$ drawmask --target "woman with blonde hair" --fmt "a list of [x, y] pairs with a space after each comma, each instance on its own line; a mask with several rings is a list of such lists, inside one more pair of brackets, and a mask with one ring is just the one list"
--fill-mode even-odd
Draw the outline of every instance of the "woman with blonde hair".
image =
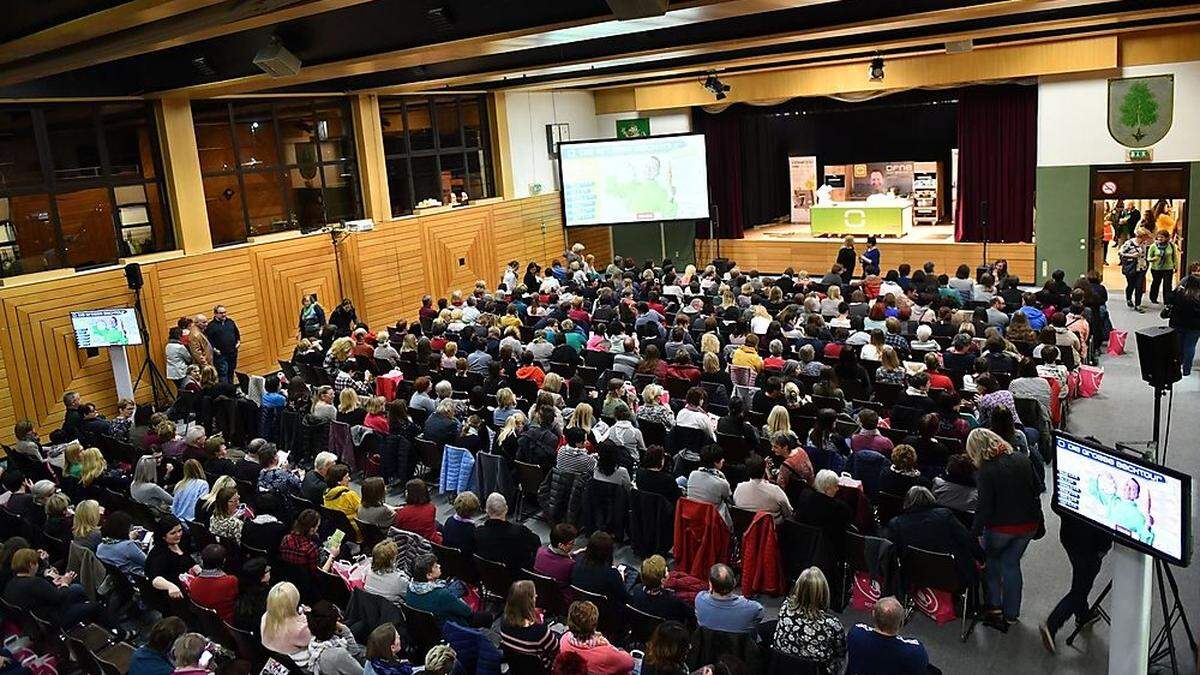
[[183, 465], [183, 477], [175, 486], [171, 509], [174, 516], [182, 521], [189, 522], [194, 520], [197, 502], [208, 492], [209, 488], [202, 465], [195, 459], [189, 459]]
[[496, 397], [497, 405], [493, 413], [493, 424], [502, 428], [512, 415], [518, 412], [516, 405], [516, 398], [514, 393], [509, 387], [502, 387], [496, 391]]
[[819, 308], [819, 312], [822, 316], [829, 317], [836, 317], [840, 312], [839, 308], [842, 301], [841, 288], [837, 285], [830, 285], [827, 290], [826, 298], [820, 301]]
[[775, 433], [781, 432], [789, 434], [794, 438], [795, 436], [791, 429], [790, 418], [787, 408], [781, 405], [774, 405], [768, 415], [766, 423], [762, 427], [764, 438], [773, 438]]
[[601, 420], [596, 419], [593, 407], [587, 403], [581, 403], [576, 406], [566, 427], [567, 428], [580, 428], [595, 438], [604, 437], [607, 433], [608, 425]]
[[833, 673], [840, 672], [847, 653], [846, 632], [840, 619], [829, 611], [831, 594], [826, 578], [820, 569], [814, 566], [806, 569], [799, 575], [790, 593], [781, 606], [772, 645], [774, 649], [793, 657], [821, 662], [824, 672]]
[[524, 414], [518, 411], [507, 419], [504, 425], [496, 436], [495, 447], [498, 453], [507, 457], [511, 461], [515, 459], [518, 447], [517, 443], [520, 435], [526, 427], [527, 420]]
[[1034, 468], [1028, 455], [1011, 451], [1012, 447], [993, 431], [979, 427], [971, 432], [966, 441], [966, 453], [977, 467], [976, 480], [978, 495], [972, 534], [981, 538], [986, 557], [985, 582], [987, 593], [987, 621], [999, 624], [1014, 624], [1020, 615], [1023, 585], [1021, 559], [1030, 542], [1045, 530], [1039, 494], [1044, 488], [1035, 477]]
[[97, 500], [88, 499], [80, 502], [76, 505], [72, 525], [73, 543], [77, 544], [94, 552], [98, 546], [102, 537], [100, 530], [101, 508]]
[[700, 350], [701, 354], [714, 354], [719, 358], [721, 351], [721, 346], [719, 337], [715, 333], [707, 332], [701, 336], [700, 345]]
[[652, 383], [644, 387], [642, 393], [643, 405], [637, 409], [636, 418], [640, 420], [647, 420], [661, 424], [668, 431], [673, 428], [675, 422], [674, 415], [669, 405], [662, 403], [662, 398], [664, 391], [660, 385]]
[[536, 588], [533, 582], [528, 580], [518, 580], [510, 586], [500, 627], [501, 644], [506, 653], [512, 653], [538, 658], [544, 668], [549, 669], [558, 651], [556, 635], [540, 617], [540, 613], [536, 607]]
[[82, 460], [83, 446], [77, 439], [67, 444], [64, 450], [64, 475], [76, 478], [81, 478], [83, 469]]
[[393, 603], [399, 605], [408, 591], [410, 577], [396, 565], [400, 550], [396, 542], [388, 537], [374, 546], [371, 552], [371, 566], [366, 579], [364, 590], [368, 593], [384, 598]]
[[750, 328], [752, 333], [761, 337], [765, 335], [773, 319], [765, 305], [759, 304], [753, 305], [753, 316], [750, 321]]
[[367, 401], [364, 408], [366, 413], [362, 425], [379, 434], [386, 435], [390, 432], [389, 423], [386, 408], [387, 400], [382, 396], [372, 396]]
[[901, 385], [906, 382], [907, 372], [894, 348], [890, 345], [884, 345], [880, 352], [880, 360], [881, 364], [875, 371], [875, 382]]
[[287, 581], [276, 583], [270, 590], [267, 597], [267, 609], [261, 620], [260, 633], [263, 646], [271, 652], [287, 655], [302, 669], [308, 665], [308, 647], [312, 637], [308, 627], [307, 618], [300, 608], [300, 593], [295, 585]]
[[230, 476], [220, 476], [211, 485], [209, 491], [200, 498], [196, 504], [193, 519], [204, 524], [209, 523], [214, 511], [214, 506], [217, 502], [219, 493], [225, 488], [232, 488], [236, 489], [236, 482], [234, 478]]
[[80, 483], [84, 486], [91, 486], [107, 469], [107, 463], [101, 452], [98, 448], [93, 447], [83, 450], [80, 456], [81, 468]]
[[157, 484], [158, 476], [158, 469], [156, 460], [151, 454], [140, 457], [135, 466], [130, 492], [131, 498], [135, 501], [158, 511], [170, 511], [173, 500], [173, 496]]

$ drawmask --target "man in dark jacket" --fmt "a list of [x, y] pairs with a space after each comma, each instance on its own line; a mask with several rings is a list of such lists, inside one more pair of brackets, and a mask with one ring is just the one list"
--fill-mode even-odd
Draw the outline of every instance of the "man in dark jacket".
[[534, 558], [540, 543], [540, 538], [525, 526], [507, 521], [508, 506], [505, 497], [498, 493], [493, 493], [487, 497], [485, 508], [487, 520], [475, 530], [475, 553], [481, 557], [504, 564], [511, 572], [516, 573], [523, 568], [532, 569]]
[[799, 492], [788, 495], [793, 507], [793, 518], [802, 523], [820, 528], [832, 547], [832, 552], [840, 558], [845, 546], [845, 533], [853, 521], [853, 513], [848, 505], [836, 498], [838, 487], [838, 475], [831, 470], [820, 470], [816, 475], [811, 489], [804, 481], [792, 481], [800, 488]]
[[548, 406], [543, 406], [534, 411], [534, 421], [517, 440], [518, 448], [516, 458], [520, 461], [540, 466], [547, 473], [555, 466], [559, 444], [559, 434], [553, 430], [555, 412], [553, 408]]
[[78, 439], [79, 427], [83, 420], [83, 414], [80, 408], [82, 404], [80, 395], [76, 392], [65, 392], [62, 398], [65, 409], [62, 427], [51, 436], [51, 441], [57, 443], [63, 443]]
[[330, 469], [336, 464], [337, 458], [332, 452], [319, 452], [314, 460], [314, 468], [306, 473], [302, 481], [300, 491], [303, 498], [317, 505], [322, 505], [325, 492], [331, 487], [326, 480], [326, 476]]
[[937, 505], [934, 495], [925, 487], [913, 486], [905, 496], [902, 513], [886, 524], [889, 534], [898, 554], [903, 555], [904, 549], [910, 546], [937, 553], [947, 553], [953, 555], [962, 580], [967, 584], [975, 583], [977, 575], [975, 561], [984, 561], [984, 553], [976, 538], [971, 536], [963, 523], [948, 509]]
[[222, 382], [232, 383], [237, 364], [237, 358], [240, 345], [240, 332], [234, 320], [228, 317], [227, 308], [223, 305], [218, 305], [213, 308], [213, 318], [207, 325], [204, 332], [214, 350], [215, 365]]
[[423, 434], [426, 439], [438, 445], [453, 443], [458, 437], [460, 426], [454, 415], [454, 400], [445, 397], [439, 401], [433, 414], [428, 417], [424, 425]]
[[1069, 591], [1056, 605], [1045, 622], [1039, 627], [1045, 648], [1051, 653], [1055, 652], [1055, 635], [1071, 614], [1075, 614], [1077, 625], [1084, 626], [1097, 620], [1100, 614], [1089, 614], [1089, 595], [1102, 565], [1103, 559], [1112, 546], [1112, 537], [1097, 528], [1070, 517], [1062, 517], [1060, 528], [1060, 540], [1066, 552], [1072, 568], [1072, 579]]

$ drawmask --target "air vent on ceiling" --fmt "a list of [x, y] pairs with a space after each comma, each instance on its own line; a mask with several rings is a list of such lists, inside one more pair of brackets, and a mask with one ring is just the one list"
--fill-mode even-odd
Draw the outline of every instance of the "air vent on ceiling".
[[429, 25], [432, 30], [438, 33], [445, 33], [449, 32], [454, 28], [455, 18], [450, 7], [441, 6], [427, 10], [426, 14]]
[[609, 7], [618, 20], [627, 20], [655, 16], [661, 16], [665, 14], [668, 6], [668, 0], [606, 0]]
[[972, 51], [973, 47], [973, 42], [970, 38], [966, 40], [952, 41], [945, 42], [946, 53], [953, 54], [964, 53]]
[[201, 75], [205, 77], [215, 77], [217, 74], [216, 70], [208, 63], [205, 56], [199, 56], [194, 58], [193, 58], [191, 62], [195, 70]]

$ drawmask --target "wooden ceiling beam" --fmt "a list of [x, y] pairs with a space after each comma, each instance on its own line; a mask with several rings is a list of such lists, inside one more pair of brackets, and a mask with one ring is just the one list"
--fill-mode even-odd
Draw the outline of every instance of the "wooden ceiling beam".
[[220, 3], [225, 0], [131, 0], [122, 4], [62, 23], [0, 45], [0, 63], [8, 63], [110, 34], [117, 28], [124, 30], [151, 23]]
[[610, 15], [543, 26], [539, 26], [370, 55], [323, 64], [306, 65], [296, 76], [275, 78], [263, 74], [151, 93], [155, 97], [184, 96], [198, 98], [243, 94], [436, 63], [605, 38], [618, 38], [636, 33], [726, 19], [733, 17], [839, 1], [835, 0], [692, 0], [672, 6], [665, 15], [618, 22]]
[[[1154, 10], [1145, 10], [1091, 17], [1006, 26], [982, 30], [957, 32], [908, 40], [897, 40], [837, 49], [804, 50], [803, 45], [812, 41], [840, 38], [867, 33], [916, 28], [958, 21], [1009, 16], [1034, 10], [1043, 11], [1104, 3], [1108, 0], [1030, 0], [983, 5], [965, 9], [940, 10], [883, 21], [863, 21], [816, 30], [783, 33], [755, 38], [718, 41], [702, 44], [632, 52], [604, 59], [586, 59], [533, 68], [511, 69], [365, 89], [357, 93], [400, 94], [474, 85], [493, 85], [510, 80], [514, 83], [505, 90], [541, 90], [557, 88], [595, 87], [636, 78], [678, 75], [697, 71], [775, 63], [788, 58], [816, 58], [835, 57], [868, 49], [894, 49], [943, 41], [1010, 35], [1027, 32], [1035, 28], [1045, 30], [1083, 26], [1107, 25], [1119, 20], [1178, 16], [1196, 13], [1200, 5]], [[656, 68], [654, 64], [673, 59], [719, 54], [734, 50], [775, 46], [782, 44], [796, 44], [799, 48], [787, 53], [740, 59], [721, 60], [684, 67]], [[525, 86], [519, 83], [520, 79], [567, 74], [577, 73], [578, 77]], [[644, 64], [645, 69], [617, 74], [590, 75], [594, 69]]]
[[[103, 32], [95, 36], [83, 31], [48, 35], [37, 43], [36, 50], [20, 60], [10, 59], [10, 65], [0, 70], [0, 86], [9, 86], [101, 63], [113, 61], [340, 9], [372, 1], [367, 0], [146, 0], [146, 4], [163, 3], [180, 8], [186, 5], [196, 5], [190, 11], [167, 14], [151, 20], [148, 16], [164, 14], [160, 11], [136, 15], [137, 21], [131, 25], [108, 23]], [[29, 44], [23, 48], [26, 53], [36, 46]], [[128, 4], [142, 4], [143, 0], [136, 0]], [[0, 47], [6, 48], [19, 40]], [[61, 27], [42, 31], [47, 33]]]

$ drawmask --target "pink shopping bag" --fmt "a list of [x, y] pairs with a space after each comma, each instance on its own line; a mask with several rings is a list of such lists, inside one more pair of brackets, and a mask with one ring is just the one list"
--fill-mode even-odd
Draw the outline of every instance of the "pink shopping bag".
[[1079, 395], [1082, 397], [1092, 397], [1100, 390], [1104, 372], [1103, 368], [1086, 365], [1081, 365], [1078, 370], [1079, 374]]
[[1114, 356], [1119, 356], [1125, 353], [1125, 347], [1128, 336], [1128, 331], [1114, 329], [1109, 332], [1107, 354]]

